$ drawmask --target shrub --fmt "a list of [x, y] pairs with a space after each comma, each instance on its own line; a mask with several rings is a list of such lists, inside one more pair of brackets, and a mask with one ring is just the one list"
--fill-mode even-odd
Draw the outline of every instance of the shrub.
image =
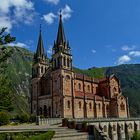
[[20, 117], [19, 115], [19, 119], [21, 123], [29, 122], [29, 115], [28, 115], [24, 113], [23, 114], [22, 113]]
[[30, 116], [30, 120], [29, 118], [30, 122], [34, 123], [32, 122], [36, 122], [36, 115], [31, 114], [33, 115]]
[[140, 132], [135, 132], [132, 137], [131, 139], [134, 140], [140, 140]]
[[64, 127], [68, 126], [68, 120], [69, 119], [65, 118], [63, 119], [62, 120], [62, 126]]
[[55, 132], [53, 131], [48, 131], [48, 132], [38, 135], [37, 135], [30, 138], [25, 139], [27, 140], [51, 140], [55, 134]]
[[41, 131], [37, 132], [18, 132], [4, 133], [0, 133], [0, 140], [8, 140], [6, 139], [11, 140], [51, 140], [55, 133], [54, 131], [50, 131], [43, 133], [45, 132], [39, 132]]
[[9, 123], [10, 122], [10, 118], [7, 112], [2, 111], [1, 113], [0, 111], [0, 126], [3, 125], [5, 125]]

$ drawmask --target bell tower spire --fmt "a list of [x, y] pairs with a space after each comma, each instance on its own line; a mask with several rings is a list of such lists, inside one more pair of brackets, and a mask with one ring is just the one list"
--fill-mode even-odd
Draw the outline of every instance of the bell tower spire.
[[64, 30], [62, 17], [62, 13], [60, 11], [60, 16], [57, 35], [56, 41], [54, 41], [53, 51], [52, 60], [52, 66], [55, 71], [55, 69], [59, 69], [61, 68], [71, 70], [72, 68], [72, 60], [71, 49], [69, 45], [69, 43], [66, 39]]
[[41, 61], [45, 61], [45, 60], [47, 56], [45, 55], [44, 48], [42, 35], [41, 24], [40, 25], [40, 31], [39, 36], [38, 43], [35, 56], [35, 61], [37, 62]]
[[58, 30], [57, 37], [57, 42], [56, 40], [57, 45], [60, 45], [65, 43], [66, 41], [64, 30], [62, 19], [62, 14], [60, 10], [60, 17]]
[[43, 40], [42, 34], [41, 25], [40, 26], [39, 36], [38, 43], [35, 55], [34, 56], [34, 63], [32, 69], [32, 78], [41, 77], [45, 72], [49, 66], [49, 62], [46, 53], [45, 55]]

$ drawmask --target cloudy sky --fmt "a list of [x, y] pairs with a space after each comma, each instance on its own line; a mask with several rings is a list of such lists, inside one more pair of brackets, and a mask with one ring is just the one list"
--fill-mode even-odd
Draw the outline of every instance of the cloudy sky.
[[12, 46], [16, 45], [22, 47], [27, 48], [32, 51], [36, 50], [39, 32], [39, 27], [42, 23], [42, 30], [44, 42], [45, 50], [49, 57], [51, 56], [51, 51], [52, 45], [56, 37], [58, 25], [58, 17], [60, 9], [62, 10], [63, 19], [67, 41], [68, 39], [72, 48], [73, 60], [74, 65], [83, 69], [95, 66], [97, 67], [118, 65], [122, 64], [135, 63], [140, 63], [140, 0], [0, 0], [0, 27], [8, 27], [7, 31], [16, 37], [16, 42], [12, 43]]

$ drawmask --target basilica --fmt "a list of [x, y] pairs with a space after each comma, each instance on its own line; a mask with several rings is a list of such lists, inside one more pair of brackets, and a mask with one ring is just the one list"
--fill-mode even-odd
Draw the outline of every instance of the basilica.
[[129, 117], [129, 111], [128, 98], [123, 96], [119, 79], [114, 75], [107, 76], [102, 79], [97, 79], [75, 72], [73, 69], [71, 48], [65, 36], [63, 24], [62, 19], [62, 15], [60, 14], [59, 24], [58, 28], [57, 37], [54, 43], [52, 50], [52, 57], [48, 58], [45, 54], [45, 49], [44, 51], [42, 32], [40, 28], [39, 38], [37, 47], [32, 68], [31, 94], [31, 113], [37, 115], [42, 115], [51, 118], [106, 118], [110, 117], [111, 118], [116, 117], [121, 118], [125, 118]]

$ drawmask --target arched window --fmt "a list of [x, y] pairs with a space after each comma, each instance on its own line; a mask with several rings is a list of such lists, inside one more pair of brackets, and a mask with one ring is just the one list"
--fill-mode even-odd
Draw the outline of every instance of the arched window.
[[100, 103], [99, 102], [98, 107], [100, 111], [101, 107]]
[[107, 132], [107, 126], [106, 125], [103, 127], [103, 131], [106, 132]]
[[92, 109], [92, 105], [93, 104], [89, 103], [89, 109]]
[[41, 73], [43, 73], [43, 65], [41, 68]]
[[64, 56], [64, 66], [66, 66], [66, 58]]
[[113, 125], [113, 131], [116, 131], [116, 125]]
[[124, 106], [123, 101], [120, 105], [120, 108], [123, 112], [125, 109], [125, 104]]
[[67, 82], [67, 80], [70, 80], [70, 76], [68, 75], [67, 74], [65, 78]]
[[47, 72], [47, 68], [45, 68], [45, 72]]
[[88, 92], [90, 92], [90, 85], [87, 86]]
[[79, 109], [81, 109], [82, 105], [81, 106], [81, 102], [79, 102]]
[[60, 58], [56, 59], [58, 60], [58, 66], [60, 66]]
[[78, 87], [78, 89], [81, 90], [81, 84], [79, 82]]
[[71, 66], [70, 65], [70, 62], [68, 57], [67, 59], [67, 67]]
[[106, 111], [109, 112], [109, 105], [107, 103], [106, 107]]
[[67, 108], [70, 109], [70, 101], [67, 101]]

